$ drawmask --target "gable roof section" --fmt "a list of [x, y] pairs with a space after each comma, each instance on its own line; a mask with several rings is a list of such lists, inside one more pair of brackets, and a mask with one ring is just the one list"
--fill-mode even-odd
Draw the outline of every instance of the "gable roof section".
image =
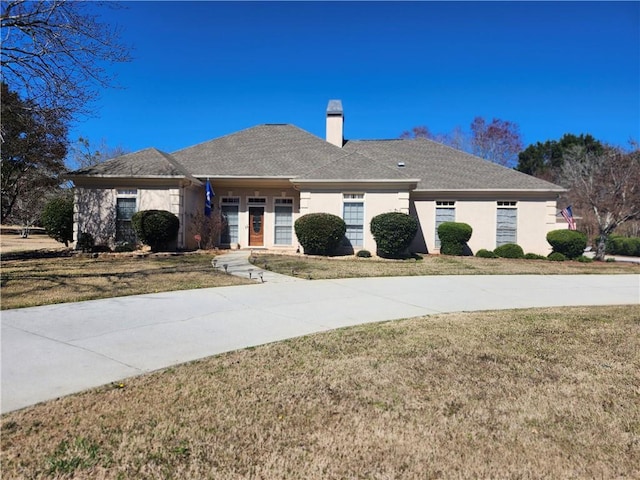
[[[465, 190], [514, 190], [565, 191], [562, 187], [520, 172], [513, 170], [464, 152], [430, 140], [419, 138], [420, 139], [374, 140], [348, 141], [343, 147], [346, 151], [358, 153], [391, 168], [401, 168], [405, 175], [420, 179], [416, 190], [435, 191], [450, 190], [454, 191]], [[405, 167], [397, 167], [398, 162], [403, 162]]]
[[188, 171], [177, 161], [170, 155], [154, 148], [148, 148], [132, 153], [123, 155], [99, 164], [72, 172], [71, 178], [78, 176], [110, 177], [163, 178], [192, 178]]
[[345, 151], [297, 127], [287, 124], [267, 124], [257, 126], [174, 152], [172, 155], [196, 177], [266, 177], [293, 178], [304, 175], [312, 169], [325, 166], [347, 155]]
[[101, 164], [72, 172], [68, 178], [106, 177], [119, 178], [186, 178], [201, 183], [193, 177], [275, 179], [290, 179], [295, 182], [389, 182], [412, 183], [417, 191], [513, 191], [521, 190], [553, 192], [565, 191], [562, 187], [493, 163], [470, 154], [427, 139], [368, 140], [348, 141], [340, 148], [295, 126], [287, 124], [266, 124], [250, 128], [168, 154], [154, 148], [150, 148], [115, 158]]

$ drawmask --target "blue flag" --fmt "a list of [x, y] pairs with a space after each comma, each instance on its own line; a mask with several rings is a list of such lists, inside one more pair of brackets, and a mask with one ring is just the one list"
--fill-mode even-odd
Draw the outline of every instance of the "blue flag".
[[205, 216], [209, 217], [211, 216], [212, 206], [212, 201], [215, 194], [210, 184], [209, 179], [207, 179], [205, 193], [205, 208], [204, 210]]

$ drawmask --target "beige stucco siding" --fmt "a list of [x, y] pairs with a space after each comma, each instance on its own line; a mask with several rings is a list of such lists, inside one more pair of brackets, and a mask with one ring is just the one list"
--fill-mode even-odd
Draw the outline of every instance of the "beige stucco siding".
[[[88, 232], [93, 235], [96, 245], [106, 245], [113, 246], [115, 241], [116, 207], [119, 190], [135, 191], [136, 205], [136, 211], [156, 209], [169, 211], [179, 217], [180, 223], [177, 246], [182, 249], [185, 244], [185, 227], [188, 222], [184, 207], [184, 187], [168, 188], [164, 187], [137, 188], [133, 186], [119, 186], [115, 188], [104, 189], [76, 187], [75, 192], [74, 215], [74, 238], [77, 239], [78, 232]], [[200, 190], [193, 187], [189, 190]]]
[[[469, 224], [473, 229], [472, 236], [468, 244], [473, 253], [482, 248], [493, 250], [496, 246], [497, 204], [495, 200], [490, 201], [456, 201], [455, 207], [456, 221]], [[433, 227], [433, 236], [432, 245], [435, 240], [435, 219], [434, 217]], [[434, 202], [434, 213], [436, 207]]]
[[[301, 192], [301, 205], [304, 205], [304, 211], [301, 207], [301, 214], [312, 213], [330, 213], [343, 218], [344, 194], [362, 194], [364, 210], [364, 245], [356, 247], [356, 250], [365, 249], [375, 252], [376, 248], [375, 241], [370, 231], [370, 223], [372, 218], [382, 213], [393, 212], [409, 213], [409, 191], [390, 191], [378, 190], [368, 191], [364, 189], [346, 187], [338, 191], [334, 190], [317, 190], [305, 192]], [[358, 201], [350, 199], [346, 201]]]
[[190, 186], [182, 189], [182, 202], [179, 213], [180, 223], [185, 227], [181, 229], [184, 236], [184, 245], [186, 249], [196, 249], [198, 244], [195, 238], [195, 234], [202, 234], [204, 214], [204, 201], [205, 203], [204, 189], [199, 186]]
[[556, 201], [523, 201], [518, 203], [518, 244], [523, 248], [525, 252], [531, 252], [543, 255], [548, 255], [552, 249], [546, 240], [546, 236], [548, 232], [556, 229], [555, 215], [556, 213]]
[[[512, 198], [516, 202], [517, 220], [516, 242], [527, 252], [545, 255], [551, 252], [551, 248], [546, 241], [546, 234], [557, 227], [555, 218], [556, 208], [556, 200], [534, 199], [522, 199]], [[474, 253], [481, 249], [492, 250], [496, 248], [497, 212], [499, 207], [496, 199], [457, 199], [447, 198], [441, 200], [455, 201], [455, 221], [469, 224], [473, 229], [473, 233], [468, 245]], [[429, 253], [438, 253], [435, 248], [436, 226], [436, 214], [437, 202], [440, 198], [415, 200], [412, 204], [412, 209], [419, 219], [421, 236], [415, 240], [412, 246], [416, 251], [420, 251], [420, 246], [425, 244]]]
[[115, 235], [115, 221], [116, 217], [115, 210], [115, 189], [87, 188], [75, 188], [74, 193], [74, 241], [77, 241], [79, 233], [84, 232], [90, 233], [94, 237], [95, 245], [107, 245], [111, 244]]

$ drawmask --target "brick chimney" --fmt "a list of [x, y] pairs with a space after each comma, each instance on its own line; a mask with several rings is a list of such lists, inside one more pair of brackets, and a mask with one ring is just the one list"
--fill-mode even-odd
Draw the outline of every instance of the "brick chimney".
[[330, 100], [326, 112], [326, 141], [341, 148], [343, 147], [344, 141], [343, 129], [344, 123], [344, 115], [341, 100]]

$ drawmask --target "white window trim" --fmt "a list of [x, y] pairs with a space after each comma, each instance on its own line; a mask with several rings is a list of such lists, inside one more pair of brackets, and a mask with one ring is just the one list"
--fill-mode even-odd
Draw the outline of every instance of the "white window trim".
[[[122, 240], [116, 240], [118, 235], [118, 199], [135, 199], [135, 209], [134, 214], [140, 211], [140, 207], [139, 190], [136, 188], [121, 188], [116, 190], [115, 203], [116, 214], [115, 215], [115, 220], [116, 224], [115, 229], [114, 241], [118, 242]], [[132, 226], [132, 219], [127, 220]], [[133, 226], [130, 227], [133, 229]]]
[[436, 203], [434, 211], [434, 249], [439, 250], [441, 246], [440, 240], [438, 234], [437, 213], [438, 209], [444, 209], [453, 210], [454, 214], [454, 222], [456, 218], [456, 200], [441, 200], [434, 203]]
[[[515, 210], [516, 212], [515, 235], [515, 239], [511, 242], [505, 242], [508, 243], [517, 243], [518, 239], [518, 220], [519, 216], [517, 211], [518, 209], [517, 205], [518, 201], [496, 201], [496, 222], [498, 218], [498, 210]], [[495, 243], [496, 247], [503, 245], [506, 243], [498, 244], [498, 227], [496, 223], [496, 230], [495, 232], [496, 238]]]
[[138, 196], [139, 190], [135, 188], [130, 188], [132, 189], [116, 189], [116, 198], [136, 198], [137, 200]]
[[[295, 202], [293, 197], [275, 197], [273, 200], [273, 242], [274, 246], [289, 246], [293, 245], [294, 239], [294, 204]], [[289, 227], [291, 230], [291, 242], [287, 244], [283, 243], [277, 243], [276, 237], [278, 224], [277, 226], [276, 222], [276, 207], [289, 207], [291, 210], [291, 223]]]
[[352, 245], [352, 246], [360, 249], [365, 248], [366, 244], [366, 231], [365, 227], [367, 215], [366, 217], [365, 192], [343, 192], [342, 207], [341, 217], [344, 221], [344, 209], [345, 203], [358, 203], [362, 204], [363, 219], [362, 226], [362, 245]]
[[233, 245], [240, 240], [240, 230], [241, 198], [238, 196], [225, 196], [220, 198], [220, 204], [221, 208], [220, 212], [222, 213], [222, 206], [233, 206], [237, 208], [238, 222], [237, 229], [238, 227], [236, 242], [231, 242], [231, 239], [229, 243], [222, 243], [222, 230], [220, 233], [220, 240], [219, 240], [222, 245]]

